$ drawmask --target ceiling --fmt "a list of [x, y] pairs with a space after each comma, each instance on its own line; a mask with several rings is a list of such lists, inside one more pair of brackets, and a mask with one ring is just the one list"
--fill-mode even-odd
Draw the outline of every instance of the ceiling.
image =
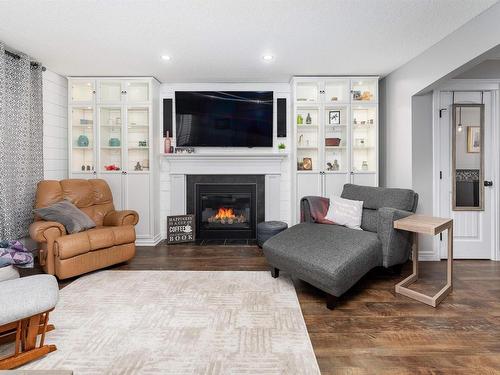
[[[247, 0], [121, 0], [84, 1], [80, 0], [27, 1], [23, 0], [2, 0], [0, 4], [0, 39], [10, 47], [29, 54], [43, 63], [49, 69], [64, 75], [99, 75], [154, 76], [163, 82], [287, 82], [292, 75], [361, 75], [365, 74], [386, 75], [422, 52], [492, 5], [497, 0]], [[272, 54], [275, 58], [271, 63], [262, 60], [263, 54]], [[171, 57], [171, 61], [164, 61], [159, 57], [165, 54]]]

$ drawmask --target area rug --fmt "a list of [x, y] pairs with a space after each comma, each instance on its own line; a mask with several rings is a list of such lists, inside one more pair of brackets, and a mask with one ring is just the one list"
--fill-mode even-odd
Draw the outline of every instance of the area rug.
[[59, 303], [50, 317], [57, 329], [47, 335], [47, 342], [57, 344], [58, 350], [39, 360], [23, 367], [23, 369], [71, 369], [76, 374], [277, 374], [320, 374], [292, 281], [284, 276], [274, 280], [268, 272], [227, 271], [222, 272], [200, 271], [104, 271], [80, 278], [61, 290]]

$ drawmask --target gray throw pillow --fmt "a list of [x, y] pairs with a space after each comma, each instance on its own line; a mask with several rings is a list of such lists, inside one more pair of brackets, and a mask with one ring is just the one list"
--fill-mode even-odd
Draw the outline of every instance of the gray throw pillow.
[[34, 212], [45, 220], [58, 222], [64, 225], [68, 233], [75, 233], [96, 227], [95, 222], [87, 215], [68, 200], [62, 200], [47, 207], [35, 209]]

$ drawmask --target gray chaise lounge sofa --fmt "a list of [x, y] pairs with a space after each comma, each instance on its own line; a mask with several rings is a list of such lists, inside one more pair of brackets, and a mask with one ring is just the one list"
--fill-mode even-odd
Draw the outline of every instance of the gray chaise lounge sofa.
[[[410, 215], [415, 212], [419, 197], [414, 191], [406, 189], [380, 188], [346, 184], [341, 195], [342, 198], [363, 201], [362, 231], [331, 224], [319, 224], [314, 221], [316, 216], [324, 217], [328, 209], [329, 199], [321, 197], [306, 197], [301, 200], [301, 223], [291, 227], [266, 241], [263, 246], [264, 253], [271, 267], [272, 277], [278, 277], [280, 270], [284, 270], [322, 290], [327, 293], [327, 307], [333, 310], [337, 298], [347, 291], [366, 273], [377, 266], [390, 267], [401, 265], [409, 259], [411, 244], [410, 233], [393, 229], [393, 221]], [[317, 210], [323, 211], [318, 216]]]

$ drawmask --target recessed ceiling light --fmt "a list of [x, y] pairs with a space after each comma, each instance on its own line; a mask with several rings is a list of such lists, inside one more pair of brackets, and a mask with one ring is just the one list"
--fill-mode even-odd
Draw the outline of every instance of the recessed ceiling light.
[[269, 54], [265, 54], [267, 55], [263, 55], [262, 58], [265, 61], [269, 62], [273, 60], [274, 60], [274, 56]]
[[167, 55], [163, 55], [162, 54], [161, 59], [167, 61], [171, 59], [171, 57]]

